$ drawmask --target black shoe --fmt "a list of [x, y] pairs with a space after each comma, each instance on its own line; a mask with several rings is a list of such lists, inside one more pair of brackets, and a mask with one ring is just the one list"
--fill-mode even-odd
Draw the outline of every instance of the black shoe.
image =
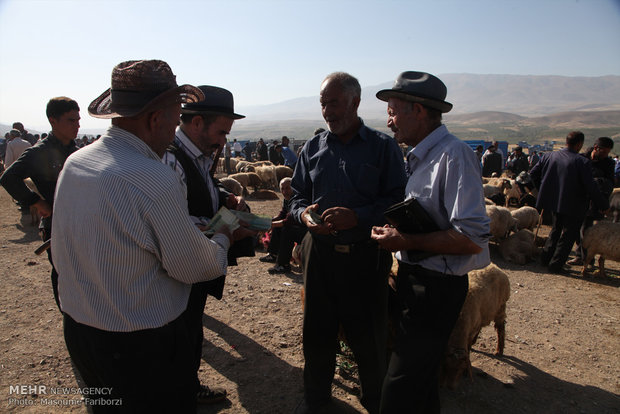
[[196, 395], [198, 405], [199, 404], [213, 404], [222, 401], [226, 399], [227, 393], [225, 389], [221, 388], [210, 388], [206, 386], [201, 385], [199, 390]]
[[289, 265], [277, 265], [267, 270], [271, 274], [280, 274], [287, 273], [291, 271], [291, 266]]
[[277, 257], [270, 253], [260, 258], [259, 257], [259, 261], [267, 263], [275, 263], [277, 258]]

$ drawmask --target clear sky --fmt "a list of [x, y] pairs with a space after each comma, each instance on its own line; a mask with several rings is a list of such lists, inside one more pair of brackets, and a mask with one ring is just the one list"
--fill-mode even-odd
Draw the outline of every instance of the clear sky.
[[380, 1], [298, 0], [238, 0], [168, 1], [148, 0], [0, 0], [0, 123], [23, 122], [28, 129], [44, 131], [50, 128], [44, 113], [48, 98], [64, 95], [77, 100], [82, 110], [82, 128], [105, 128], [110, 121], [94, 119], [87, 114], [88, 103], [109, 87], [111, 70], [119, 62], [132, 59], [161, 59], [168, 62], [177, 76], [178, 83], [209, 84], [225, 87], [234, 93], [236, 106], [269, 104], [300, 97], [317, 95], [321, 80], [329, 73], [340, 70], [356, 75], [364, 87], [392, 80], [403, 70], [420, 70], [437, 74], [456, 73], [586, 76], [620, 75], [620, 0], [386, 0]]

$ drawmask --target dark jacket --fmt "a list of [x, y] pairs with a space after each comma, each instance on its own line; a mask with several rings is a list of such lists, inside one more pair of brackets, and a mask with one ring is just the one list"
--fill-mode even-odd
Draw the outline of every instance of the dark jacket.
[[[187, 191], [188, 209], [191, 216], [212, 218], [215, 214], [213, 210], [210, 192], [198, 169], [188, 155], [174, 143], [168, 147], [168, 151], [174, 154], [184, 171], [187, 184]], [[234, 266], [238, 264], [235, 258], [245, 256], [254, 256], [254, 246], [252, 237], [248, 237], [232, 244], [228, 251], [228, 266]], [[225, 279], [225, 274], [215, 279], [204, 282], [199, 282], [206, 286], [206, 292], [210, 295], [220, 299], [222, 298]], [[219, 198], [219, 205], [225, 205], [227, 199], [230, 194], [224, 188], [218, 180], [210, 176], [218, 190]]]
[[539, 192], [536, 206], [539, 210], [543, 209], [576, 217], [584, 217], [591, 199], [599, 210], [606, 210], [609, 205], [608, 200], [600, 192], [592, 176], [591, 162], [586, 158], [568, 149], [568, 148], [543, 154], [539, 162], [530, 170], [530, 175]]
[[[43, 198], [53, 207], [55, 189], [59, 174], [68, 156], [78, 149], [73, 139], [68, 145], [63, 145], [60, 140], [51, 133], [46, 138], [35, 145], [26, 149], [21, 155], [4, 173], [0, 178], [0, 183], [12, 197], [24, 207], [28, 207], [41, 199], [39, 195], [30, 190], [24, 183], [24, 179], [30, 178]], [[51, 218], [43, 219], [43, 227], [47, 229], [51, 228]]]

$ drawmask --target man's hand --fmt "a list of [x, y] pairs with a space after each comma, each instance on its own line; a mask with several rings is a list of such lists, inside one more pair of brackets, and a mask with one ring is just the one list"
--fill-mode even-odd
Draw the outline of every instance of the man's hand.
[[407, 241], [404, 236], [396, 229], [387, 225], [383, 227], [374, 226], [371, 231], [371, 239], [377, 241], [380, 247], [386, 250], [393, 252], [401, 250], [407, 250], [408, 248]]
[[352, 210], [348, 208], [342, 207], [333, 207], [324, 211], [322, 215], [322, 219], [325, 224], [329, 227], [330, 231], [338, 231], [350, 229], [357, 226], [358, 222], [356, 213]]
[[45, 218], [50, 217], [52, 213], [52, 208], [49, 203], [45, 200], [44, 199], [40, 199], [32, 205], [36, 208], [37, 212], [40, 217]]
[[308, 230], [316, 234], [320, 234], [325, 235], [330, 234], [331, 230], [325, 222], [316, 223], [309, 218], [309, 211], [316, 211], [318, 207], [318, 204], [314, 204], [307, 207], [304, 211], [301, 216], [302, 222], [307, 226]]
[[239, 196], [235, 196], [234, 194], [231, 194], [227, 197], [226, 202], [226, 207], [231, 210], [245, 211], [249, 210], [247, 205], [243, 197]]

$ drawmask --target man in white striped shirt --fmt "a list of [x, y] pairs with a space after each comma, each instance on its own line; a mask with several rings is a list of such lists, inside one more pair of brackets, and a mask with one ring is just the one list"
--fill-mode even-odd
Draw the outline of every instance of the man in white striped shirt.
[[121, 62], [112, 72], [112, 87], [91, 103], [88, 109], [91, 116], [112, 119], [112, 125], [101, 139], [69, 157], [58, 180], [54, 209], [52, 241], [59, 278], [59, 295], [64, 317], [65, 340], [72, 359], [89, 388], [112, 391], [91, 397], [93, 412], [119, 402], [127, 412], [196, 412], [196, 401], [192, 386], [191, 346], [182, 314], [186, 307], [192, 283], [217, 278], [226, 272], [228, 251], [232, 236], [227, 229], [208, 240], [188, 218], [184, 187], [177, 174], [161, 162], [161, 157], [173, 139], [182, 102], [195, 102], [203, 99], [202, 91], [190, 85], [178, 86], [170, 67], [163, 60]]

